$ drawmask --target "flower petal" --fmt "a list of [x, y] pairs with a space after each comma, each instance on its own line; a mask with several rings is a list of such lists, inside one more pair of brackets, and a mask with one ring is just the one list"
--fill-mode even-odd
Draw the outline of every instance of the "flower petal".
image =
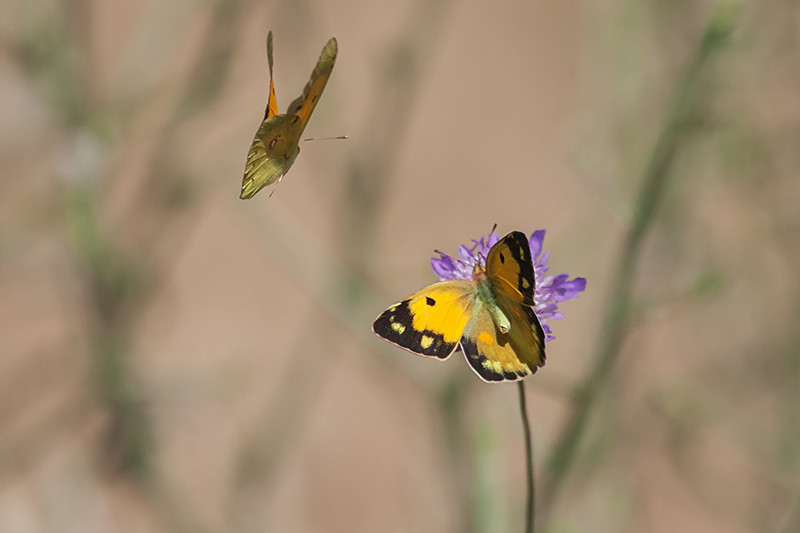
[[435, 274], [441, 278], [452, 279], [448, 277], [455, 271], [455, 266], [451, 258], [444, 256], [440, 258], [431, 258], [431, 264]]
[[532, 258], [534, 263], [535, 263], [541, 252], [544, 238], [546, 230], [538, 230], [533, 232], [529, 240], [530, 249]]

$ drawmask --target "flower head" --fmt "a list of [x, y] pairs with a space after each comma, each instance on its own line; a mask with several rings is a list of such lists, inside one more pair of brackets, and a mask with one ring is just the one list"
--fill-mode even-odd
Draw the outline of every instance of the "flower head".
[[[552, 327], [546, 322], [565, 317], [558, 309], [558, 304], [578, 296], [586, 287], [586, 279], [580, 277], [569, 280], [569, 274], [547, 275], [548, 269], [549, 252], [542, 253], [542, 245], [546, 230], [537, 230], [530, 235], [529, 242], [535, 277], [534, 310], [546, 335], [546, 341], [553, 341]], [[476, 264], [485, 265], [485, 260], [491, 247], [500, 239], [496, 233], [492, 233], [478, 240], [473, 240], [471, 248], [462, 244], [458, 250], [459, 259], [440, 253], [440, 258], [431, 258], [431, 264], [440, 281], [457, 279], [472, 280], [473, 270]]]

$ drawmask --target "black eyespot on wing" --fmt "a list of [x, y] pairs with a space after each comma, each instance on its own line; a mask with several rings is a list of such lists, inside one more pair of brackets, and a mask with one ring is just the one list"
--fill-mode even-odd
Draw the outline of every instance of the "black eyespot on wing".
[[436, 302], [433, 298], [427, 297], [426, 298], [426, 304], [429, 306], [433, 306], [437, 303]]
[[[440, 334], [430, 330], [418, 330], [413, 328], [413, 317], [409, 308], [410, 299], [406, 299], [385, 310], [374, 322], [372, 328], [375, 334], [389, 342], [418, 355], [445, 359], [450, 356], [457, 346], [457, 342], [449, 343], [444, 341], [444, 337]], [[435, 301], [428, 297], [426, 303], [431, 304], [427, 301]]]
[[505, 258], [501, 251], [499, 254], [500, 262], [503, 264], [505, 264]]

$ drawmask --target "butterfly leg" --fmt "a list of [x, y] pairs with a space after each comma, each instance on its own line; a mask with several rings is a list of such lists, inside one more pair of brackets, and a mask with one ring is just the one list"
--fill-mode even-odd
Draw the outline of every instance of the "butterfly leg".
[[277, 181], [275, 186], [271, 192], [269, 196], [270, 197], [273, 195], [285, 174], [286, 173], [282, 174], [281, 175]]

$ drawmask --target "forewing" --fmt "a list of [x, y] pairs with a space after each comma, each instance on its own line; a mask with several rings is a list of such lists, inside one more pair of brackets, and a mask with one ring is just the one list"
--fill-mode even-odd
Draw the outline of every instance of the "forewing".
[[373, 323], [373, 330], [376, 334], [389, 342], [418, 355], [446, 359], [456, 348], [475, 305], [474, 283], [463, 280], [449, 280], [430, 285], [384, 311]]
[[517, 381], [532, 375], [537, 369], [545, 364], [545, 356], [544, 333], [532, 308], [500, 295], [498, 303], [502, 311], [509, 319], [511, 326], [507, 333], [502, 333], [482, 301], [477, 302], [471, 319], [465, 328], [461, 343], [462, 348], [469, 364], [482, 380], [489, 382]]
[[496, 291], [528, 306], [534, 306], [535, 278], [528, 239], [522, 232], [514, 231], [502, 238], [490, 249], [486, 261], [486, 274]]
[[302, 134], [331, 74], [335, 61], [338, 49], [336, 38], [331, 38], [323, 49], [317, 64], [313, 71], [309, 81], [304, 88], [303, 94], [292, 102], [287, 111], [288, 116], [295, 115], [298, 122], [299, 130], [298, 136]]
[[278, 114], [278, 107], [275, 92], [273, 78], [273, 56], [272, 33], [271, 30], [268, 34], [267, 43], [267, 52], [270, 76], [270, 92], [267, 106], [264, 119], [265, 119]]

